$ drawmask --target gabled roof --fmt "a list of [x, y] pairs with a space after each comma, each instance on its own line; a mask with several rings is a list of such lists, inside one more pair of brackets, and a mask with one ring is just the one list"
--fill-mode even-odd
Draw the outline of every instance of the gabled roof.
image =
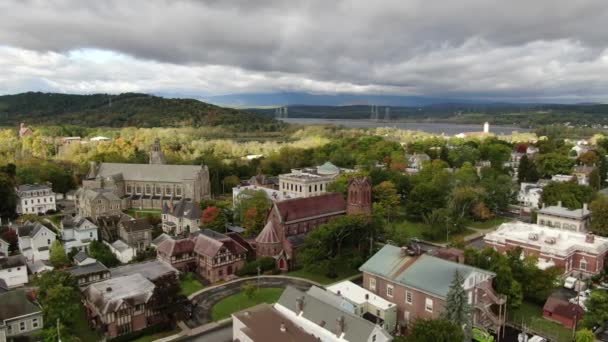
[[257, 243], [266, 244], [270, 244], [279, 243], [281, 242], [278, 237], [275, 231], [273, 224], [271, 220], [269, 220], [266, 224], [262, 231], [259, 233], [255, 240]]
[[167, 239], [163, 241], [157, 245], [157, 251], [162, 253], [168, 256], [173, 256], [185, 253], [189, 253], [193, 252], [195, 244], [193, 240], [185, 238], [187, 239], [181, 239], [177, 240], [171, 239]]
[[166, 203], [164, 204], [162, 212], [164, 214], [171, 215], [178, 218], [185, 218], [193, 220], [201, 218], [202, 212], [200, 208], [197, 203], [183, 199], [182, 199], [176, 203], [172, 207]]
[[151, 244], [158, 247], [163, 241], [173, 239], [171, 236], [165, 233], [162, 233], [154, 239], [153, 239]]
[[550, 296], [547, 300], [543, 307], [543, 311], [547, 311], [552, 313], [552, 315], [557, 315], [562, 317], [566, 317], [572, 319], [579, 318], [579, 319], [583, 317], [585, 311], [580, 306], [558, 297], [554, 296]]
[[67, 215], [63, 217], [61, 222], [64, 229], [71, 229], [69, 228], [78, 229], [97, 229], [97, 226], [92, 222], [86, 218], [79, 215], [73, 216]]
[[135, 232], [147, 230], [152, 230], [153, 228], [152, 226], [146, 218], [138, 218], [140, 219], [135, 219], [123, 221], [120, 223], [124, 229], [128, 232]]
[[41, 190], [51, 190], [51, 186], [47, 184], [22, 184], [17, 187], [17, 191], [20, 192], [30, 191]]
[[104, 314], [116, 311], [122, 304], [126, 302], [131, 306], [147, 303], [154, 293], [155, 285], [139, 273], [127, 275], [109, 279], [104, 281], [92, 284], [85, 289], [83, 293], [87, 300], [95, 306], [99, 313]]
[[195, 179], [198, 173], [203, 170], [203, 166], [197, 165], [177, 165], [155, 164], [140, 164], [118, 163], [101, 163], [96, 171], [96, 177], [101, 177], [103, 178], [115, 175], [121, 174], [125, 180], [134, 181], [151, 181], [174, 182], [181, 182], [185, 180], [190, 180]]
[[73, 257], [74, 261], [75, 261], [79, 263], [85, 260], [89, 257], [85, 251], [84, 250], [81, 250]]
[[208, 256], [215, 256], [219, 251], [223, 247], [229, 250], [233, 254], [247, 253], [248, 252], [246, 248], [238, 243], [228, 236], [209, 229], [204, 229], [197, 234], [196, 237], [194, 251], [198, 254]]
[[273, 210], [277, 210], [282, 222], [287, 222], [316, 217], [321, 217], [334, 214], [344, 213], [346, 210], [346, 202], [341, 193], [329, 193], [311, 197], [290, 199], [283, 201], [274, 203]]
[[108, 189], [89, 189], [81, 188], [76, 191], [75, 195], [90, 201], [98, 199], [104, 199], [110, 201], [120, 201], [120, 199], [112, 190]]
[[75, 277], [91, 274], [103, 272], [109, 272], [108, 268], [100, 262], [96, 260], [96, 262], [90, 264], [78, 266], [74, 266], [66, 269], [71, 275]]
[[29, 300], [24, 290], [15, 290], [0, 294], [0, 311], [0, 323], [6, 320], [17, 317], [37, 313], [41, 313], [41, 308]]
[[172, 266], [164, 262], [157, 260], [151, 260], [138, 263], [135, 263], [117, 267], [110, 269], [111, 275], [113, 277], [118, 277], [125, 276], [133, 274], [139, 274], [151, 281], [153, 281], [161, 277], [170, 274], [174, 274], [176, 275], [180, 272]]
[[[384, 334], [388, 340], [391, 336], [385, 331], [371, 322], [340, 309], [329, 303], [324, 302], [320, 296], [314, 297], [291, 286], [287, 286], [285, 290], [279, 299], [277, 304], [291, 311], [300, 317], [316, 324], [315, 329], [323, 329], [331, 333], [335, 336], [338, 334], [336, 322], [341, 319], [344, 323], [343, 334], [344, 332], [343, 340], [351, 342], [365, 342], [370, 341], [370, 336], [376, 332]], [[298, 299], [303, 299], [302, 313], [298, 313], [297, 302]]]
[[3, 258], [0, 259], [0, 270], [17, 267], [24, 266], [22, 267], [26, 266], [26, 260], [24, 256], [22, 255], [17, 255], [13, 256], [10, 256]]
[[465, 279], [474, 273], [479, 273], [494, 277], [494, 273], [470, 266], [446, 260], [429, 255], [424, 254], [418, 257], [403, 256], [401, 248], [389, 245], [386, 245], [359, 268], [360, 271], [383, 277], [412, 288], [444, 298], [447, 294], [455, 273], [457, 270]]
[[17, 227], [17, 232], [19, 237], [30, 237], [32, 238], [36, 236], [40, 231], [44, 231], [45, 230], [51, 233], [51, 234], [56, 235], [55, 233], [45, 226], [38, 222], [32, 222], [34, 223], [27, 221], [29, 222], [25, 222], [22, 226]]

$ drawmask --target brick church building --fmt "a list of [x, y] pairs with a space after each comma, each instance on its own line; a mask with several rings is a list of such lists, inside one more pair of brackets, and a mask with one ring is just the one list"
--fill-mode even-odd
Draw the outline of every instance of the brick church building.
[[286, 271], [296, 266], [296, 259], [297, 249], [301, 247], [305, 240], [306, 234], [322, 224], [326, 223], [333, 218], [344, 215], [355, 215], [359, 214], [368, 215], [372, 213], [372, 188], [371, 181], [366, 177], [352, 179], [349, 183], [346, 201], [341, 193], [328, 193], [312, 197], [291, 199], [274, 203], [267, 217], [266, 225], [256, 238], [256, 253], [258, 257], [274, 257], [277, 261], [277, 266], [281, 271]]

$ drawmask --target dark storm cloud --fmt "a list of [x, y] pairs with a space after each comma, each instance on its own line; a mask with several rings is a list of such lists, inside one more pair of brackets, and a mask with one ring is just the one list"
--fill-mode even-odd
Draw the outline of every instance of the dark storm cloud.
[[[608, 72], [608, 4], [603, 0], [592, 1], [542, 0], [527, 1], [481, 0], [440, 1], [418, 0], [383, 1], [218, 1], [167, 1], [141, 0], [119, 1], [8, 1], [0, 2], [0, 43], [11, 48], [27, 50], [42, 57], [57, 54], [64, 57], [79, 49], [108, 50], [135, 57], [129, 63], [153, 65], [184, 71], [183, 66], [200, 72], [202, 78], [213, 65], [235, 77], [236, 85], [214, 86], [215, 80], [209, 79], [206, 90], [211, 92], [292, 89], [318, 91], [361, 91], [432, 94], [494, 94], [507, 97], [535, 94], [547, 97], [579, 96], [586, 92], [590, 97], [603, 96], [608, 89], [608, 80], [599, 79], [596, 74]], [[108, 82], [137, 83], [117, 76]], [[60, 75], [49, 75], [50, 84], [66, 77]], [[87, 63], [79, 63], [80, 68], [91, 68]]]

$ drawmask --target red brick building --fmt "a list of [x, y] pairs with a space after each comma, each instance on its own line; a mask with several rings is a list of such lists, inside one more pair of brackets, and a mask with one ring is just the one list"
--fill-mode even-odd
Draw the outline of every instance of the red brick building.
[[576, 325], [578, 321], [582, 319], [585, 311], [578, 305], [571, 303], [566, 299], [553, 295], [548, 298], [543, 308], [543, 318], [557, 322], [569, 329], [572, 329]]
[[608, 238], [599, 237], [589, 233], [584, 233], [553, 228], [539, 225], [518, 222], [502, 224], [496, 231], [486, 234], [484, 238], [485, 245], [503, 253], [514, 248], [520, 247], [524, 256], [536, 256], [538, 260], [538, 268], [545, 269], [551, 267], [557, 267], [562, 269], [564, 275], [571, 275], [589, 277], [598, 274], [603, 270], [608, 249]]
[[256, 238], [256, 252], [258, 257], [268, 256], [276, 258], [278, 268], [285, 271], [296, 266], [296, 259], [297, 249], [302, 246], [308, 232], [336, 217], [349, 214], [370, 214], [372, 209], [371, 200], [371, 181], [367, 178], [355, 178], [349, 183], [348, 192], [348, 198], [346, 202], [341, 193], [328, 193], [312, 197], [291, 199], [274, 203], [267, 217], [267, 222], [264, 228]]
[[397, 323], [402, 330], [406, 330], [415, 319], [436, 319], [443, 313], [447, 294], [457, 271], [464, 279], [463, 286], [467, 294], [469, 303], [474, 307], [473, 316], [473, 323], [495, 332], [505, 323], [505, 299], [497, 295], [492, 288], [494, 273], [452, 261], [425, 254], [419, 255], [405, 247], [401, 248], [389, 245], [385, 245], [382, 249], [369, 259], [360, 269], [363, 273], [363, 287], [392, 303], [397, 304]]

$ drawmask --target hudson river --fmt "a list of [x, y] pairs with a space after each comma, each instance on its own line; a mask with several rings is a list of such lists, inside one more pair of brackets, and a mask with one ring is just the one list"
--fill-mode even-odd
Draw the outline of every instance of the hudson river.
[[[280, 120], [288, 123], [308, 125], [323, 124], [331, 124], [354, 128], [362, 128], [391, 127], [401, 129], [414, 130], [438, 134], [444, 133], [447, 135], [454, 135], [463, 132], [468, 132], [483, 131], [483, 125], [472, 125], [441, 123], [421, 123], [399, 122], [377, 122], [369, 120], [347, 119], [332, 119], [310, 118], [288, 118]], [[520, 132], [527, 132], [531, 129], [522, 128], [511, 126], [494, 126], [490, 125], [490, 132], [496, 134], [510, 134], [515, 131]]]

